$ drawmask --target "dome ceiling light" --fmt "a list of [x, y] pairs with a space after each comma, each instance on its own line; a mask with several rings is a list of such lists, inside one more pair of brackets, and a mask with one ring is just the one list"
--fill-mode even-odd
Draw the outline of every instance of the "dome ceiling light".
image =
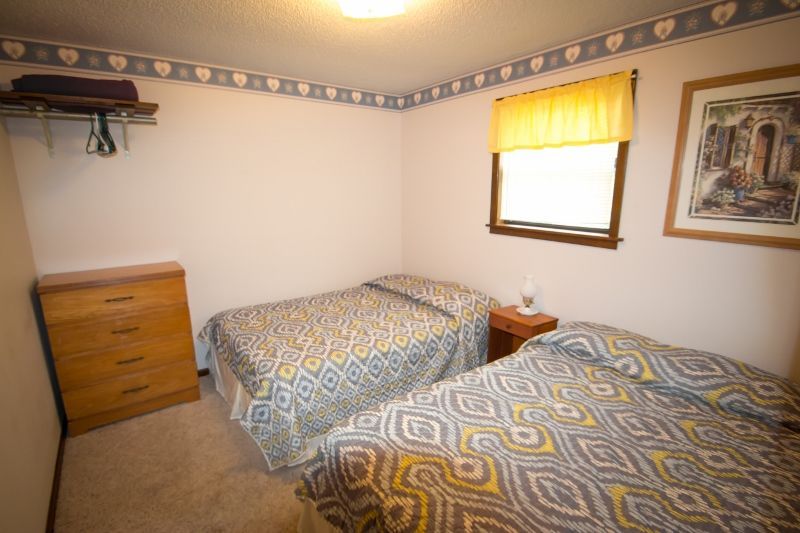
[[384, 18], [399, 15], [405, 12], [404, 0], [338, 0], [344, 17], [355, 18]]

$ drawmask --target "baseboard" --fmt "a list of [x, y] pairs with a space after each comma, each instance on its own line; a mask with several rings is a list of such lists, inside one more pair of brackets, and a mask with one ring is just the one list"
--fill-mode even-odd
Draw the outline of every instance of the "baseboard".
[[62, 429], [60, 437], [54, 472], [53, 481], [46, 525], [46, 532], [51, 533], [54, 531], [54, 527], [56, 515], [56, 510], [59, 490], [64, 451], [66, 439], [66, 431]]
[[198, 369], [198, 377], [201, 377], [209, 375], [210, 371], [209, 368], [204, 368], [202, 369]]

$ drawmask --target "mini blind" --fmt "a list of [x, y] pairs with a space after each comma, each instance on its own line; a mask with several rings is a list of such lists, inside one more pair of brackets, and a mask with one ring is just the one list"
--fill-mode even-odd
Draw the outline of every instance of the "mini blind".
[[500, 219], [508, 224], [608, 234], [610, 226], [610, 216], [613, 199], [618, 142], [531, 150], [517, 150], [500, 154]]

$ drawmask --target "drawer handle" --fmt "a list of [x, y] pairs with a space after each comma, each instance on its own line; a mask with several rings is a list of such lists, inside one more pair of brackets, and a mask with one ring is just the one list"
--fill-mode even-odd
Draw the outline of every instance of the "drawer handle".
[[150, 385], [146, 385], [142, 386], [136, 387], [122, 391], [124, 395], [125, 394], [134, 393], [142, 391], [150, 387], [148, 386]]
[[125, 365], [133, 363], [140, 361], [144, 359], [144, 356], [138, 356], [133, 358], [122, 360], [116, 362], [117, 365]]
[[509, 331], [512, 327], [512, 325], [510, 324], [506, 324], [506, 329], [509, 329]]
[[116, 330], [111, 331], [112, 334], [123, 334], [130, 333], [136, 331], [140, 329], [137, 325], [133, 327], [125, 328], [124, 329]]
[[105, 299], [105, 302], [108, 303], [120, 302], [134, 299], [134, 296], [123, 296], [121, 297], [112, 298], [108, 299]]

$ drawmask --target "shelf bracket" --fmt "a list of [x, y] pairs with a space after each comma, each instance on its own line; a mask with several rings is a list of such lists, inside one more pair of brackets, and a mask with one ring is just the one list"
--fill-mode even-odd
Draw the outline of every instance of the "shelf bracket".
[[121, 112], [121, 117], [123, 137], [123, 141], [124, 155], [126, 159], [130, 159], [130, 153], [128, 137], [128, 116], [127, 112]]
[[55, 154], [51, 131], [48, 119], [44, 115], [42, 111], [37, 110], [36, 113], [37, 118], [40, 120], [45, 138], [48, 150], [48, 154], [50, 158], [54, 158]]

